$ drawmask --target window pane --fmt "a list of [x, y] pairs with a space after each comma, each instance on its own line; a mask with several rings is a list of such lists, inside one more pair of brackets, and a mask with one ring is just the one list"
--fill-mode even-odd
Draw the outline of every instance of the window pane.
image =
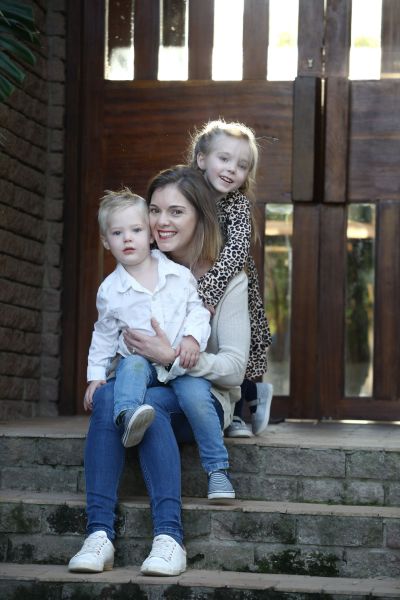
[[215, 0], [214, 5], [214, 33], [212, 67], [212, 80], [241, 80], [243, 69], [243, 20], [244, 0]]
[[159, 56], [158, 79], [167, 81], [174, 80], [188, 80], [188, 19], [187, 0], [160, 0], [160, 37]]
[[277, 81], [287, 81], [294, 80], [297, 75], [298, 50], [297, 46], [298, 36], [298, 18], [299, 0], [270, 0], [269, 5], [269, 37], [268, 56], [267, 79]]
[[268, 361], [269, 365], [265, 380], [272, 383], [274, 387], [274, 395], [290, 395], [290, 344], [291, 310], [292, 253], [293, 215], [293, 206], [289, 204], [267, 204], [266, 209], [266, 221], [264, 250], [265, 254], [264, 268], [265, 276], [265, 295], [266, 313], [268, 317], [273, 341], [268, 354]]
[[133, 80], [134, 76], [134, 56], [133, 33], [134, 20], [133, 19], [133, 4], [132, 0], [121, 0], [117, 2], [113, 2], [107, 0], [105, 6], [105, 70], [104, 77], [108, 80]]
[[347, 238], [347, 273], [346, 292], [345, 353], [345, 396], [372, 396], [373, 384], [373, 330], [375, 262], [375, 206], [371, 204], [353, 204], [348, 207]]
[[382, 8], [382, 0], [352, 0], [352, 26], [349, 73], [349, 78], [354, 80], [365, 79], [380, 79], [381, 51], [381, 30]]

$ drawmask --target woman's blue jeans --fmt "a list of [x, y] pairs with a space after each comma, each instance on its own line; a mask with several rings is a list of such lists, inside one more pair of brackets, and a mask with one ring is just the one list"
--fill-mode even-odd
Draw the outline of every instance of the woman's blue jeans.
[[[194, 438], [192, 430], [172, 389], [168, 386], [149, 388], [146, 394], [145, 402], [155, 407], [155, 417], [138, 448], [140, 464], [149, 495], [152, 514], [154, 535], [165, 534], [169, 535], [182, 545], [183, 535], [181, 516], [181, 468], [178, 442], [192, 442]], [[87, 505], [87, 528], [88, 534], [101, 530], [105, 531], [111, 541], [115, 538], [114, 525], [119, 483], [124, 466], [125, 450], [121, 442], [121, 430], [114, 425], [113, 419], [114, 399], [114, 379], [99, 388], [95, 393], [93, 407], [85, 449], [85, 470]], [[214, 407], [222, 424], [223, 420], [222, 407], [217, 400], [213, 399]], [[188, 394], [188, 404], [191, 399]]]

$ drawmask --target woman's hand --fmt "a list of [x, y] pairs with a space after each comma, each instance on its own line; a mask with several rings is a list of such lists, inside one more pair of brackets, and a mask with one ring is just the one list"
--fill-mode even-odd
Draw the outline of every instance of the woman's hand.
[[175, 359], [176, 355], [175, 351], [172, 347], [166, 335], [154, 318], [151, 318], [151, 324], [155, 332], [154, 336], [148, 335], [133, 329], [126, 329], [123, 334], [124, 340], [128, 350], [137, 353], [153, 362], [165, 365], [172, 363]]

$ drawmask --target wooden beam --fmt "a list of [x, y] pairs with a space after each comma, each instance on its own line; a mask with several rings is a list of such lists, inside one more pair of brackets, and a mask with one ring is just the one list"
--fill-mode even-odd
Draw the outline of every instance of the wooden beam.
[[214, 26], [214, 4], [213, 0], [203, 0], [200, 2], [189, 2], [189, 33], [188, 37], [189, 55], [189, 79], [194, 80], [211, 80], [212, 76], [212, 59]]
[[134, 71], [135, 75], [135, 80], [156, 80], [158, 75], [158, 61], [160, 30], [160, 17], [159, 2], [155, 2], [146, 0], [135, 0], [135, 22], [134, 29], [135, 67]]
[[292, 177], [292, 201], [310, 201], [314, 200], [315, 165], [317, 120], [320, 120], [321, 104], [320, 93], [321, 89], [320, 80], [309, 77], [297, 77], [294, 86], [293, 144]]
[[245, 0], [243, 23], [243, 79], [266, 79], [267, 75], [267, 55], [269, 31], [269, 0]]
[[382, 0], [382, 16], [381, 39], [382, 54], [381, 59], [381, 78], [398, 78], [400, 74], [400, 4], [398, 0]]
[[298, 32], [298, 76], [304, 76], [321, 77], [323, 73], [322, 64], [322, 50], [324, 41], [324, 0], [299, 0], [299, 7]]
[[329, 78], [330, 76], [341, 77], [348, 77], [349, 71], [349, 58], [351, 39], [351, 0], [327, 0], [326, 17], [325, 42], [325, 76]]
[[324, 202], [345, 203], [347, 199], [348, 144], [349, 134], [349, 83], [348, 78], [330, 77], [326, 83], [325, 90], [325, 169]]

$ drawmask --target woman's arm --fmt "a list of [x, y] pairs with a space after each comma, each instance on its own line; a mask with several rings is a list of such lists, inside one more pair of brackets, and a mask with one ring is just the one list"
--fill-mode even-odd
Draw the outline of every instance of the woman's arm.
[[201, 298], [207, 305], [215, 307], [217, 306], [230, 280], [237, 274], [244, 269], [249, 255], [251, 239], [251, 223], [250, 204], [248, 198], [239, 192], [235, 192], [231, 197], [233, 203], [230, 208], [227, 220], [226, 242], [217, 260], [205, 275], [200, 278], [198, 282], [198, 292]]
[[219, 304], [215, 315], [212, 321], [212, 332], [207, 351], [200, 354], [198, 364], [188, 372], [194, 376], [203, 377], [220, 387], [231, 387], [240, 385], [243, 381], [249, 355], [250, 337], [250, 326], [248, 310], [248, 301], [247, 278], [244, 272], [241, 272], [230, 282]]

